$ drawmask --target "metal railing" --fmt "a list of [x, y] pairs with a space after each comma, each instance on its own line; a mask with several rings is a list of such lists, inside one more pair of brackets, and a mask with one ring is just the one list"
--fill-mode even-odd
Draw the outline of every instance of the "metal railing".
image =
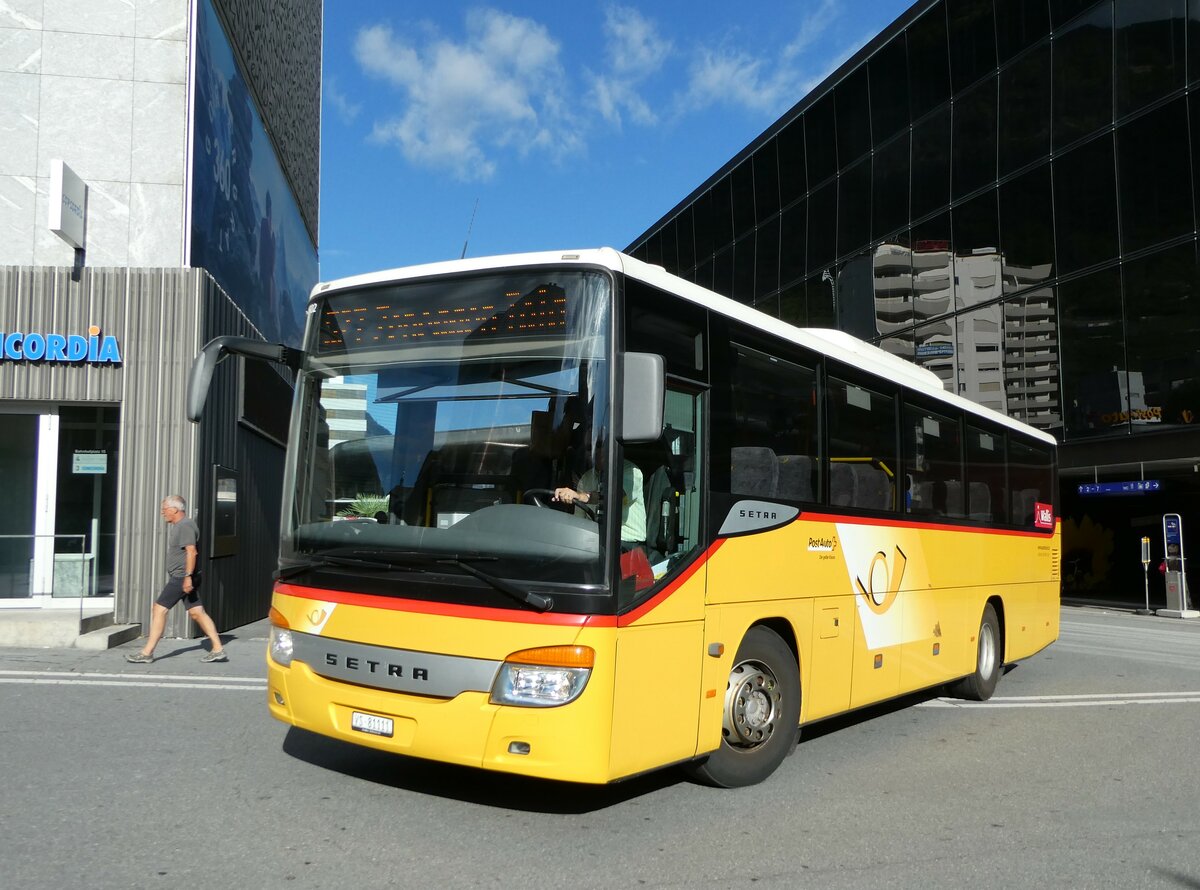
[[[0, 557], [0, 599], [23, 599], [41, 595], [62, 598], [87, 598], [95, 595], [98, 587], [98, 563], [96, 547], [96, 535], [74, 534], [0, 534], [0, 541], [30, 541], [30, 546], [25, 554], [11, 553]], [[60, 542], [77, 541], [77, 550], [60, 551]], [[26, 591], [22, 594], [12, 592], [23, 575]], [[93, 546], [86, 548], [89, 536]], [[8, 582], [8, 590], [4, 590], [4, 581]]]

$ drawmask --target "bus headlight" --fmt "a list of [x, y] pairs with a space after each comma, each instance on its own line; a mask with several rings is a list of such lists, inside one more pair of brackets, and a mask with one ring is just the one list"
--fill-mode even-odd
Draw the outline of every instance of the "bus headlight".
[[532, 707], [552, 707], [566, 704], [577, 698], [584, 690], [594, 665], [594, 650], [581, 646], [552, 646], [524, 650], [511, 654], [500, 668], [493, 686], [491, 697], [491, 703]]
[[289, 666], [292, 662], [294, 653], [293, 646], [293, 638], [290, 630], [272, 625], [270, 629], [269, 646], [269, 654], [272, 660], [282, 666]]

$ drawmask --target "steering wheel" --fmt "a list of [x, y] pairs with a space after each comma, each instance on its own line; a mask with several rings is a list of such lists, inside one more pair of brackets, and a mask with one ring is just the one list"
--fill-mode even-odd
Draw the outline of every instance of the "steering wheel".
[[[553, 489], [534, 488], [524, 491], [524, 498], [531, 500], [534, 505], [541, 507], [551, 507], [554, 494]], [[576, 501], [572, 506], [581, 510], [593, 522], [597, 521], [596, 511], [588, 504]], [[546, 501], [541, 500], [544, 496]]]

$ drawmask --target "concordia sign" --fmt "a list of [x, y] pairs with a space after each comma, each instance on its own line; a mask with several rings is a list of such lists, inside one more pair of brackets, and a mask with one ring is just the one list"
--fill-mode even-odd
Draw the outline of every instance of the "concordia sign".
[[109, 335], [101, 336], [101, 327], [93, 325], [88, 328], [88, 336], [13, 332], [7, 333], [0, 332], [0, 343], [3, 360], [12, 361], [71, 363], [82, 362], [119, 364], [122, 360], [117, 339]]

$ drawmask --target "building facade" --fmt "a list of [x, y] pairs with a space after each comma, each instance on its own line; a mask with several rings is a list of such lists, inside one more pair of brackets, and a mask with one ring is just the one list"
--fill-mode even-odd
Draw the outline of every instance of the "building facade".
[[[1140, 538], [1150, 536], [1161, 559], [1163, 514], [1183, 516], [1185, 544], [1200, 518], [1192, 506], [1200, 492], [1200, 274], [1197, 263], [1197, 196], [1200, 174], [1200, 1], [1182, 0], [921, 0], [629, 246], [630, 253], [797, 325], [838, 327], [938, 373], [948, 388], [1054, 434], [1060, 443], [1060, 512], [1064, 525], [1064, 596], [1132, 602], [1143, 598]], [[1151, 597], [1162, 600], [1162, 583], [1153, 572]]]
[[[222, 629], [266, 614], [275, 555], [290, 382], [273, 369], [227, 360], [218, 371], [205, 420], [193, 426], [182, 415], [188, 368], [201, 345], [216, 334], [233, 334], [298, 344], [307, 293], [317, 278], [321, 28], [321, 0], [13, 0], [0, 6], [0, 411], [0, 471], [8, 483], [0, 497], [0, 609], [59, 605], [110, 606], [118, 623], [147, 623], [151, 599], [163, 581], [164, 526], [157, 514], [162, 495], [182, 493], [200, 527], [205, 603]], [[77, 210], [84, 233], [70, 242], [50, 228], [60, 195], [53, 173], [63, 163], [82, 181], [87, 196], [63, 193], [62, 207]], [[191, 635], [186, 616], [173, 615], [168, 634]]]

